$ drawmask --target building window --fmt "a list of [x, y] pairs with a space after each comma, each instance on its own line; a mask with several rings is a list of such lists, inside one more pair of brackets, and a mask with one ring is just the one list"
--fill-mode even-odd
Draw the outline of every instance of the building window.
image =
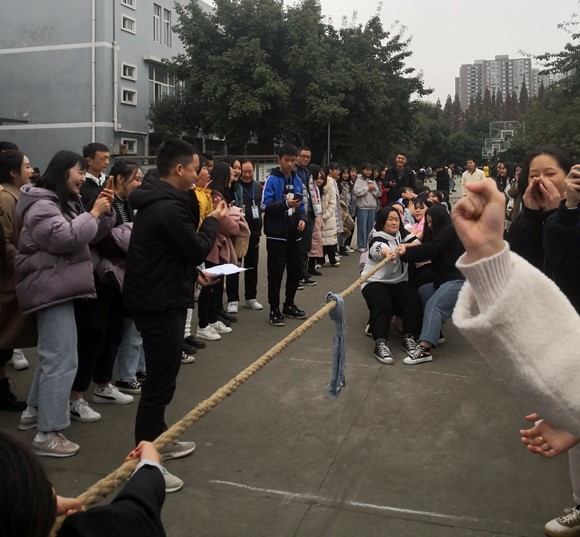
[[158, 43], [161, 42], [161, 10], [162, 12], [161, 6], [157, 4], [153, 4], [153, 41]]
[[137, 153], [138, 147], [138, 143], [137, 139], [129, 138], [122, 138], [121, 140], [121, 144], [125, 146], [125, 154], [132, 155], [136, 155]]
[[171, 47], [171, 11], [164, 9], [163, 12], [163, 29], [162, 44], [166, 45]]
[[132, 18], [125, 15], [123, 15], [122, 18], [122, 28], [123, 30], [133, 34], [136, 34], [136, 20]]
[[136, 0], [121, 0], [122, 5], [132, 9], [135, 10], [136, 10]]
[[123, 63], [122, 66], [122, 70], [121, 77], [125, 79], [132, 80], [136, 80], [136, 74], [137, 70], [136, 66], [131, 65], [129, 64]]
[[162, 98], [167, 95], [171, 95], [175, 94], [175, 77], [169, 74], [168, 71], [160, 67], [150, 66], [149, 69], [149, 99], [151, 104], [157, 103]]
[[122, 88], [122, 97], [121, 102], [124, 104], [135, 106], [137, 105], [137, 92], [136, 90], [126, 89], [127, 88]]

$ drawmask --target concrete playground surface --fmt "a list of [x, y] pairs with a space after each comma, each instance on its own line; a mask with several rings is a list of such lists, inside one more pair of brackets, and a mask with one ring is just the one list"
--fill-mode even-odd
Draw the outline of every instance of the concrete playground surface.
[[[372, 341], [363, 334], [368, 311], [360, 292], [346, 299], [347, 334], [347, 384], [336, 401], [327, 396], [327, 384], [331, 370], [330, 348], [335, 323], [325, 318], [223, 403], [184, 434], [184, 439], [196, 441], [197, 449], [193, 456], [167, 463], [167, 468], [186, 482], [182, 491], [167, 496], [162, 516], [168, 536], [337, 537], [361, 536], [434, 537], [541, 536], [544, 523], [572, 504], [566, 455], [550, 461], [528, 454], [519, 441], [518, 430], [527, 424], [522, 417], [534, 409], [521, 407], [449, 321], [443, 330], [448, 341], [434, 352], [434, 362], [413, 366], [402, 365], [401, 335], [391, 326], [390, 343], [396, 359], [395, 366], [382, 365], [372, 357]], [[233, 332], [197, 354], [195, 363], [182, 366], [174, 399], [166, 414], [170, 425], [288, 334], [301, 321], [287, 320], [285, 328], [274, 328], [267, 323], [267, 309], [258, 313], [241, 307]], [[103, 416], [99, 423], [72, 423], [65, 435], [82, 446], [79, 454], [69, 459], [41, 459], [58, 493], [74, 497], [118, 466], [132, 447], [135, 404], [123, 406], [93, 405]], [[357, 277], [358, 255], [349, 255], [338, 268], [324, 267], [317, 285], [298, 292], [296, 303], [310, 314], [320, 308], [328, 291], [341, 292]], [[0, 413], [0, 428], [29, 443], [35, 431], [18, 432], [19, 414]], [[29, 371], [12, 373], [19, 397], [25, 398], [35, 363], [35, 351], [26, 351], [32, 366]], [[258, 298], [266, 306], [265, 252], [263, 243]]]

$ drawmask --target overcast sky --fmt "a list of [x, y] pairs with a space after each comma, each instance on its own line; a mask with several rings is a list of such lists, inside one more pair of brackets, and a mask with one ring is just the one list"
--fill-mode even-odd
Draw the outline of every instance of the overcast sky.
[[[520, 50], [533, 54], [560, 51], [569, 39], [568, 34], [556, 27], [559, 23], [570, 20], [572, 13], [580, 13], [579, 0], [382, 0], [381, 16], [385, 29], [397, 20], [408, 28], [408, 33], [412, 36], [411, 49], [413, 53], [407, 62], [408, 66], [423, 71], [425, 85], [435, 90], [428, 99], [445, 101], [448, 94], [454, 95], [455, 89], [454, 84], [461, 64], [470, 63], [477, 59], [493, 59], [496, 55], [507, 54], [511, 57], [521, 57]], [[331, 16], [335, 26], [340, 26], [343, 15], [351, 19], [354, 9], [358, 14], [358, 22], [366, 22], [377, 10], [380, 0], [320, 0], [324, 15]]]

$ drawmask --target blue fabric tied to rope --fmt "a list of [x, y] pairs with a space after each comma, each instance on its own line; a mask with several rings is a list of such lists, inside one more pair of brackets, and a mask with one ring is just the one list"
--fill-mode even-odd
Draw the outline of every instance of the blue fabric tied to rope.
[[332, 357], [333, 361], [332, 366], [332, 374], [328, 386], [328, 393], [331, 398], [337, 398], [342, 388], [346, 385], [345, 380], [346, 342], [346, 322], [344, 316], [344, 300], [339, 294], [327, 293], [326, 300], [327, 303], [334, 299], [336, 306], [329, 314], [330, 318], [335, 321], [336, 329], [336, 333], [333, 337], [333, 342]]

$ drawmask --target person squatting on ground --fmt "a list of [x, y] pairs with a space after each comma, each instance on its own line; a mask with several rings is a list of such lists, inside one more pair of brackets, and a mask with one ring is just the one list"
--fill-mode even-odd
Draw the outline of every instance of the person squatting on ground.
[[451, 317], [459, 292], [464, 282], [464, 277], [455, 265], [458, 258], [463, 252], [463, 247], [457, 236], [449, 214], [446, 208], [440, 205], [434, 205], [428, 209], [425, 218], [427, 223], [421, 245], [409, 245], [401, 244], [397, 249], [397, 254], [403, 257], [403, 261], [415, 263], [430, 260], [434, 278], [433, 282], [422, 285], [418, 290], [424, 306], [424, 311], [422, 329], [415, 350], [404, 359], [405, 364], [412, 365], [432, 361], [431, 349], [438, 346], [442, 327], [446, 320]]
[[394, 364], [393, 355], [387, 343], [391, 319], [397, 311], [402, 318], [404, 335], [403, 340], [403, 348], [408, 354], [415, 351], [415, 338], [419, 335], [421, 328], [422, 309], [421, 300], [416, 290], [409, 284], [408, 263], [402, 260], [396, 252], [399, 245], [415, 241], [416, 237], [402, 227], [400, 214], [396, 208], [387, 206], [378, 213], [373, 234], [368, 246], [368, 259], [360, 276], [363, 276], [369, 272], [386, 257], [391, 260], [362, 285], [362, 293], [367, 303], [370, 315], [370, 330], [375, 343], [373, 354], [378, 361], [385, 364]]

